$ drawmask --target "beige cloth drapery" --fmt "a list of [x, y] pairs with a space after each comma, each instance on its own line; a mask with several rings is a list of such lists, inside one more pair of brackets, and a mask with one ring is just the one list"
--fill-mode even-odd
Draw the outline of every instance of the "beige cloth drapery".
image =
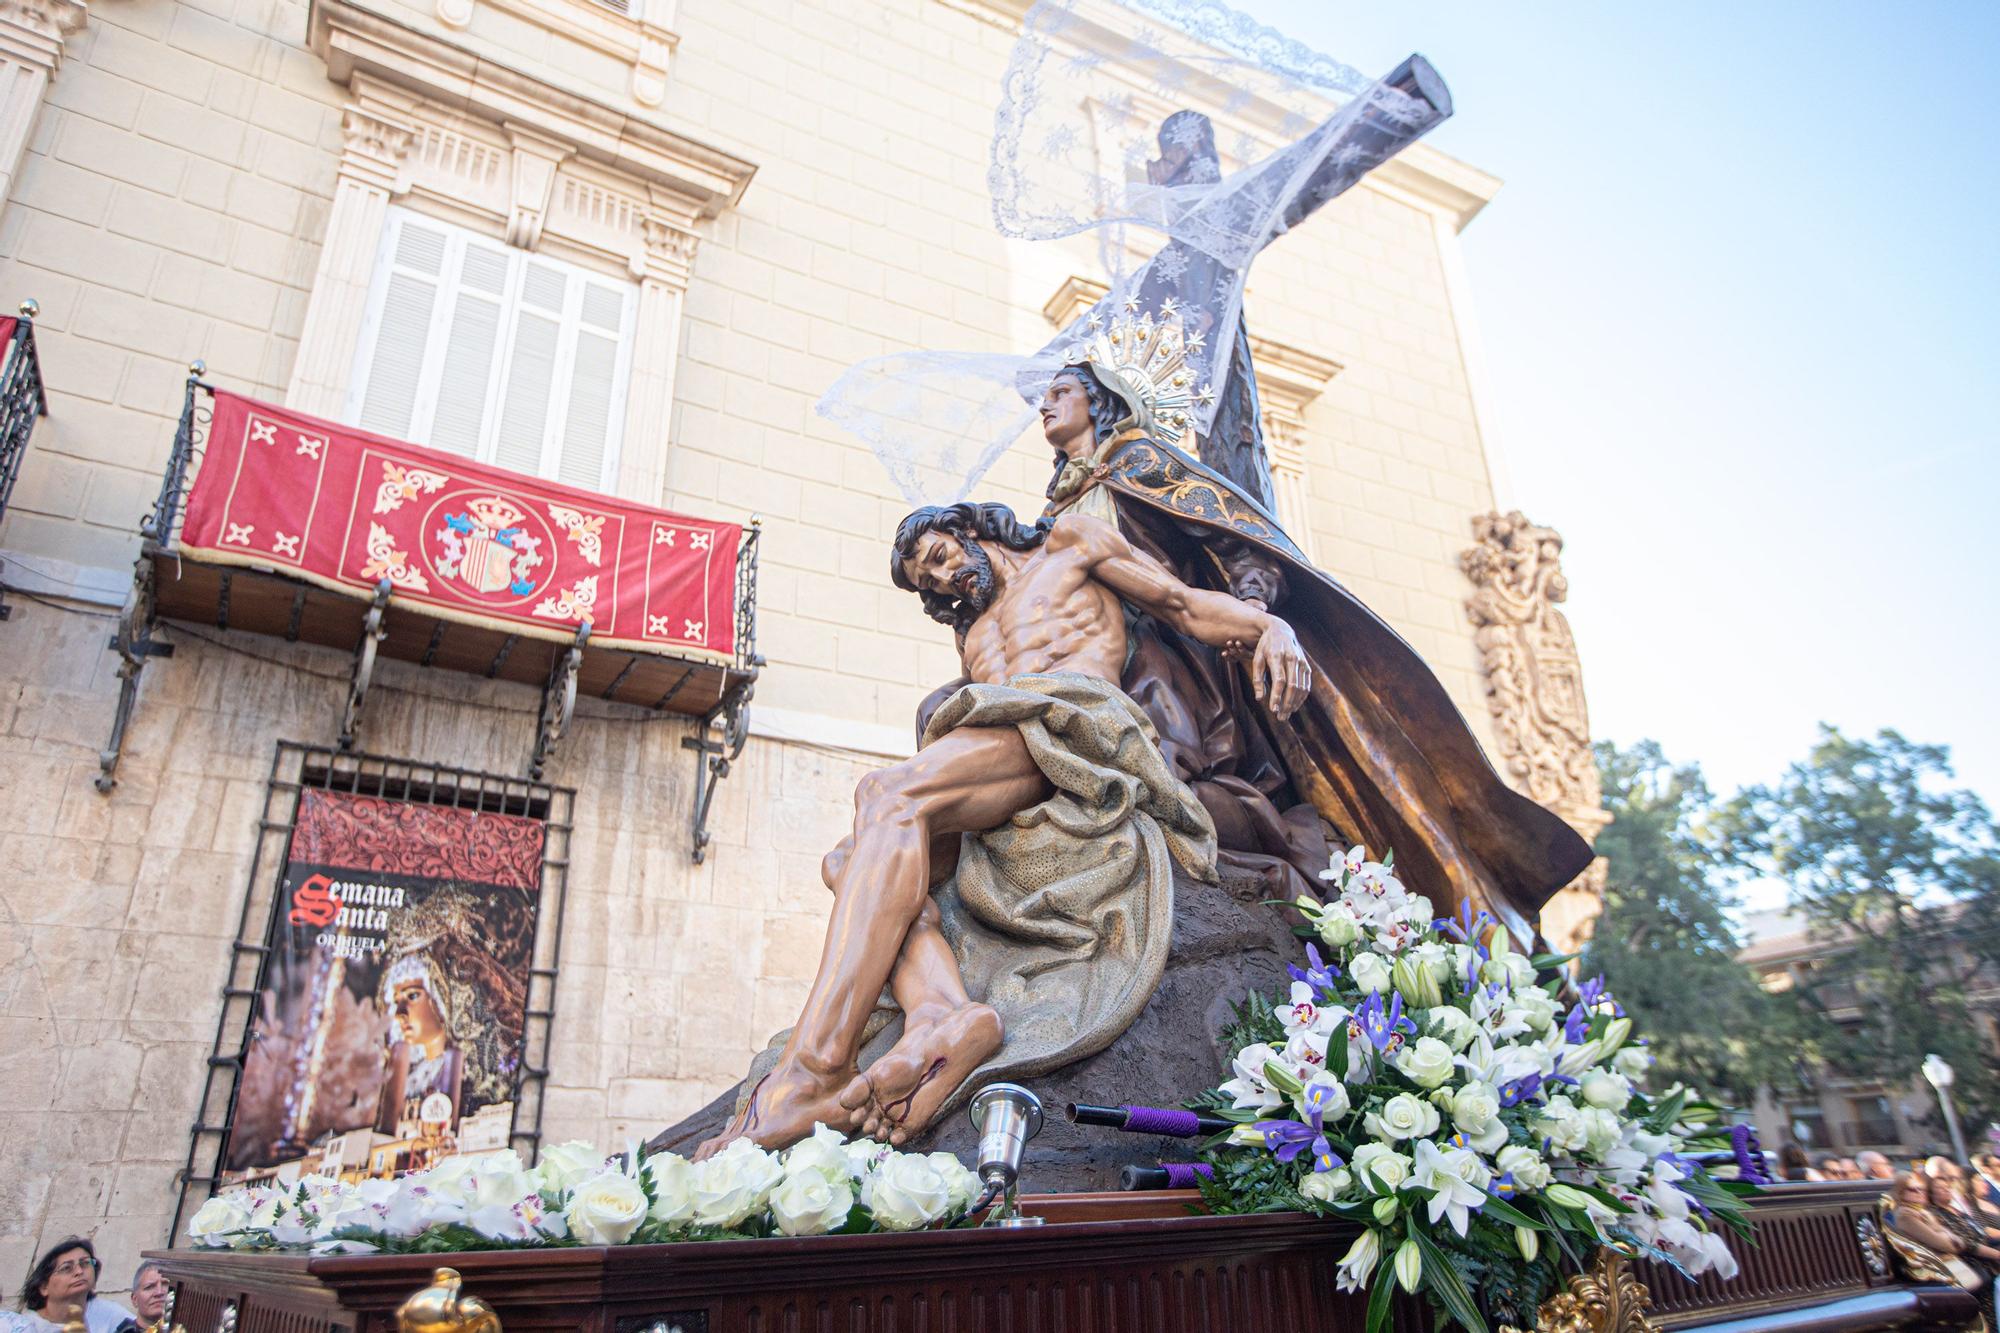
[[[1016, 727], [1055, 792], [996, 829], [963, 837], [956, 876], [934, 892], [969, 994], [997, 1009], [1005, 1031], [1004, 1045], [939, 1107], [939, 1117], [989, 1081], [1034, 1077], [1105, 1050], [1137, 1018], [1162, 978], [1171, 942], [1174, 864], [1204, 883], [1215, 879], [1216, 839], [1208, 812], [1162, 757], [1150, 722], [1136, 703], [1107, 681], [1074, 673], [1016, 675], [1005, 684], [967, 684], [932, 716], [924, 742], [963, 727]], [[863, 1070], [901, 1035], [900, 1017], [885, 991], [858, 1063]], [[790, 1030], [775, 1035], [738, 1090], [738, 1112], [786, 1042]]]
[[1071, 672], [1017, 676], [1004, 685], [968, 684], [937, 709], [924, 741], [962, 727], [1016, 726], [1055, 792], [997, 829], [964, 837], [956, 877], [936, 892], [946, 932], [970, 993], [998, 1010], [1005, 1033], [1004, 1046], [963, 1085], [970, 1090], [996, 1078], [1027, 1078], [1076, 1062], [1109, 1046], [1137, 1017], [1162, 977], [1171, 940], [1173, 863], [1203, 882], [1215, 878], [1216, 842], [1210, 815], [1162, 757], [1150, 723], [1137, 704], [1111, 683]]

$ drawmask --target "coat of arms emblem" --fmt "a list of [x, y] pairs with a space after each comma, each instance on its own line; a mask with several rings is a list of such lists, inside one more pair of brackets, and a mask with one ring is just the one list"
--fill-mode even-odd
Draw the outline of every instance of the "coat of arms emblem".
[[495, 495], [470, 499], [464, 512], [444, 515], [445, 526], [435, 535], [444, 547], [444, 556], [437, 564], [438, 572], [446, 578], [459, 580], [481, 594], [511, 593], [516, 596], [529, 596], [537, 588], [531, 573], [544, 562], [539, 550], [541, 542], [520, 526], [527, 516], [511, 502]]

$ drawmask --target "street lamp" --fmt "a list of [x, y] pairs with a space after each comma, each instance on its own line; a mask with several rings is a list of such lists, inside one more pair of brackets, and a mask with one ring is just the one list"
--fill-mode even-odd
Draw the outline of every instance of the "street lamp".
[[1962, 1163], [1969, 1161], [1949, 1090], [1955, 1081], [1955, 1072], [1945, 1060], [1933, 1053], [1926, 1056], [1922, 1066], [1922, 1074], [1936, 1089], [1946, 1120], [1953, 1146], [1955, 1159]]

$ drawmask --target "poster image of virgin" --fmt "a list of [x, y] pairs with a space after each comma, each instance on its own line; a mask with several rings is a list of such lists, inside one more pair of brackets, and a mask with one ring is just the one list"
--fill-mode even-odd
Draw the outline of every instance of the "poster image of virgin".
[[417, 1170], [450, 1154], [503, 1150], [509, 1146], [540, 897], [545, 826], [540, 819], [307, 788], [302, 793], [268, 937], [269, 948], [224, 1163], [224, 1183], [291, 1182], [308, 1173], [359, 1179]]

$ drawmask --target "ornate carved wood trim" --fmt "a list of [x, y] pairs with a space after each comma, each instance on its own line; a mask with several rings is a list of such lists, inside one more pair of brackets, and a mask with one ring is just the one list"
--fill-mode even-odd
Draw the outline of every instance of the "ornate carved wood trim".
[[[1566, 1288], [1540, 1305], [1534, 1333], [1660, 1333], [1650, 1316], [1650, 1293], [1628, 1267], [1624, 1256], [1609, 1247], [1600, 1248], [1589, 1271], [1571, 1276]], [[1504, 1326], [1503, 1333], [1520, 1333]]]

